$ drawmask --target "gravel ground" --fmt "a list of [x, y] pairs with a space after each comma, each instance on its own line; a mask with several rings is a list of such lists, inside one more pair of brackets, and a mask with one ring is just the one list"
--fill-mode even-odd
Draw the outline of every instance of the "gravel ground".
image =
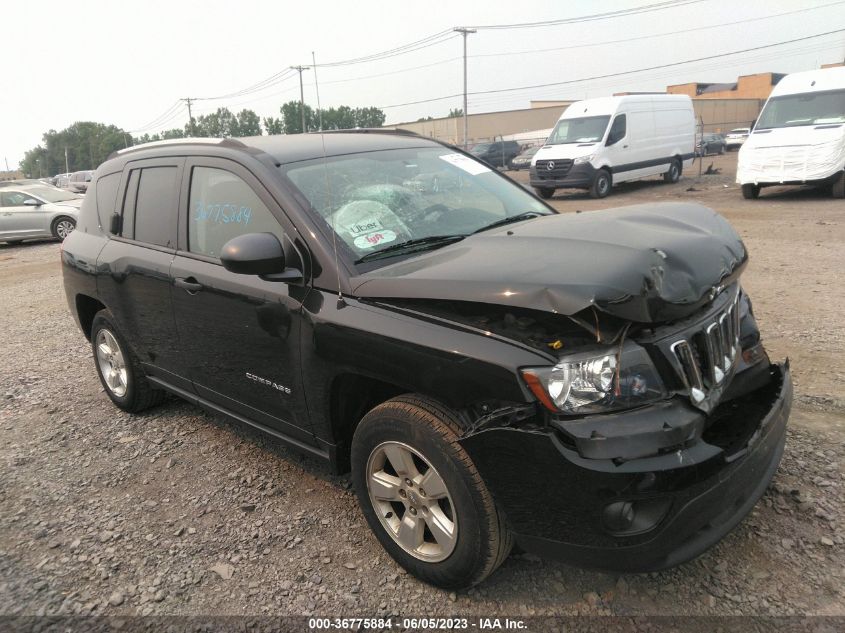
[[0, 375], [0, 614], [133, 614], [412, 615], [732, 615], [845, 614], [844, 492], [845, 436], [843, 293], [844, 205], [811, 191], [765, 192], [759, 201], [743, 201], [731, 177], [736, 154], [706, 160], [723, 170], [722, 175], [685, 178], [674, 187], [652, 181], [620, 187], [609, 200], [594, 201], [579, 193], [563, 194], [552, 202], [563, 210], [592, 210], [634, 202], [679, 199], [698, 200], [723, 212], [745, 237], [753, 258], [745, 277], [772, 357], [792, 356], [797, 398], [784, 457], [774, 482], [750, 516], [720, 544], [692, 563], [661, 573], [622, 575], [588, 571], [526, 555], [514, 555], [482, 586], [455, 594], [432, 588], [407, 575], [385, 555], [360, 515], [347, 478], [328, 475], [323, 466], [247, 429], [225, 424], [176, 399], [141, 415], [128, 415], [111, 406], [96, 377], [89, 346], [71, 320], [61, 288], [58, 244], [48, 242], [0, 248], [0, 328], [5, 333]]

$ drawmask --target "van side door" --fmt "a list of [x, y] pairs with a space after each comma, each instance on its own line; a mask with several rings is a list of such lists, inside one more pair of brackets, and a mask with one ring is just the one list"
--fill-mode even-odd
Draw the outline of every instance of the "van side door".
[[281, 208], [253, 174], [239, 163], [222, 158], [196, 157], [187, 160], [182, 193], [179, 248], [173, 263], [173, 299], [176, 321], [184, 357], [197, 395], [224, 409], [279, 431], [288, 437], [310, 445], [315, 444], [308, 420], [300, 368], [300, 337], [303, 300], [308, 291], [307, 279], [288, 282], [265, 281], [254, 275], [231, 273], [223, 267], [219, 258], [223, 245], [231, 239], [247, 233], [268, 232], [274, 234], [284, 246], [288, 265], [304, 270], [301, 260], [308, 255], [299, 251], [292, 243], [293, 226]]

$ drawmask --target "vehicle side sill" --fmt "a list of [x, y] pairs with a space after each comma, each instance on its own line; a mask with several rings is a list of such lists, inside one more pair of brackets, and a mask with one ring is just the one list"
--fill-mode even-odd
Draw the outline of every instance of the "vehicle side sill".
[[197, 395], [174, 386], [156, 377], [148, 376], [147, 379], [156, 386], [168, 391], [193, 404], [203, 407], [211, 412], [219, 414], [230, 419], [253, 427], [278, 439], [293, 448], [328, 462], [332, 461], [330, 451], [309, 445], [267, 426], [240, 415], [213, 403]]

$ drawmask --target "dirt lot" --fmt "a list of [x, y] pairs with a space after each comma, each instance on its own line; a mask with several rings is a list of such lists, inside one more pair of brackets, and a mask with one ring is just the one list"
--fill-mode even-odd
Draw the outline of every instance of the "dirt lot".
[[694, 562], [659, 574], [621, 575], [587, 571], [525, 555], [514, 555], [484, 585], [458, 595], [434, 589], [406, 575], [385, 555], [364, 524], [346, 478], [331, 476], [319, 465], [249, 431], [220, 422], [175, 399], [138, 417], [122, 413], [109, 404], [95, 375], [89, 346], [71, 320], [62, 292], [58, 244], [48, 242], [0, 248], [0, 327], [4, 333], [0, 378], [0, 614], [310, 614], [364, 616], [388, 615], [675, 614], [845, 614], [845, 475], [845, 328], [840, 317], [845, 311], [845, 204], [813, 190], [766, 189], [758, 201], [744, 201], [733, 181], [736, 153], [704, 160], [723, 172], [714, 176], [685, 175], [678, 185], [653, 180], [618, 187], [610, 198], [596, 201], [579, 192], [560, 192], [552, 204], [565, 211], [591, 211], [625, 204], [658, 201], [697, 201], [721, 211], [743, 235], [752, 257], [744, 279], [772, 357], [791, 357], [797, 398], [785, 455], [774, 482], [751, 516], [720, 544]]

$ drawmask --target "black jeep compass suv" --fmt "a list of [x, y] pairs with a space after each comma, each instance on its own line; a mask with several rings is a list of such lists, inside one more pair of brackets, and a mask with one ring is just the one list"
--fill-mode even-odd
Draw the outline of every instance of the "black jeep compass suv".
[[[782, 456], [792, 391], [788, 364], [770, 364], [739, 278], [748, 260], [743, 242], [723, 218], [711, 210], [691, 204], [649, 204], [583, 214], [559, 214], [516, 184], [458, 149], [412, 135], [377, 130], [229, 140], [189, 139], [149, 144], [120, 151], [96, 169], [76, 229], [63, 244], [63, 271], [68, 304], [93, 350], [95, 366], [109, 398], [132, 413], [161, 402], [165, 390], [238, 422], [252, 425], [351, 474], [363, 513], [381, 544], [405, 569], [440, 587], [462, 587], [484, 580], [507, 556], [515, 540], [523, 549], [585, 565], [622, 570], [655, 570], [690, 560], [718, 541], [748, 513], [766, 488]], [[450, 187], [419, 187], [436, 178]]]

